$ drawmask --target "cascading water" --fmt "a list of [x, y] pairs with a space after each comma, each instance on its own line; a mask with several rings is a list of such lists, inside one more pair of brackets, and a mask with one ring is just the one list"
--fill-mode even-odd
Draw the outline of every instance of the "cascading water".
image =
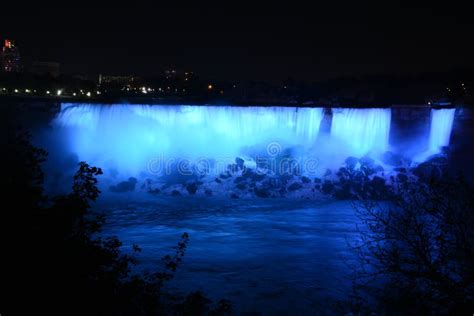
[[227, 158], [231, 160], [242, 154], [242, 149], [261, 144], [264, 151], [268, 142], [278, 142], [282, 147], [300, 145], [308, 147], [312, 145], [317, 137], [323, 114], [322, 108], [205, 106], [123, 105], [62, 104], [61, 111], [54, 123], [55, 127], [60, 129], [60, 134], [67, 137], [67, 145], [70, 151], [77, 154], [78, 158], [99, 166], [110, 166], [130, 175], [136, 175], [145, 170], [148, 162], [158, 157], [167, 159], [180, 158], [192, 159], [207, 158], [223, 160]]
[[[214, 164], [219, 162], [225, 168], [238, 157], [248, 158], [250, 163], [263, 154], [275, 157], [273, 152], [269, 152], [269, 144], [277, 144], [276, 153], [282, 153], [282, 157], [289, 154], [297, 159], [317, 159], [315, 174], [324, 173], [328, 169], [338, 169], [348, 156], [360, 157], [368, 155], [374, 158], [388, 150], [391, 119], [391, 109], [366, 109], [334, 108], [330, 135], [320, 134], [320, 126], [324, 116], [323, 108], [274, 107], [143, 105], [118, 104], [102, 105], [65, 103], [53, 123], [53, 137], [48, 140], [57, 148], [46, 147], [53, 157], [72, 157], [109, 170], [116, 170], [122, 177], [137, 176], [150, 170], [149, 163], [157, 159], [173, 164], [176, 160], [185, 159], [193, 163], [203, 158]], [[449, 144], [449, 140], [454, 117], [454, 108], [431, 111], [431, 129], [429, 137], [429, 150], [412, 158], [419, 163]]]
[[431, 121], [429, 143], [429, 152], [433, 154], [440, 152], [441, 147], [448, 146], [450, 142], [450, 138], [455, 114], [455, 109], [431, 109]]
[[377, 153], [381, 153], [387, 150], [389, 145], [389, 139], [391, 115], [390, 109], [358, 109], [340, 108], [338, 109], [333, 109], [333, 117], [331, 131], [331, 138], [336, 141], [342, 142], [342, 144], [346, 149], [348, 155], [359, 157], [363, 156], [371, 152]]

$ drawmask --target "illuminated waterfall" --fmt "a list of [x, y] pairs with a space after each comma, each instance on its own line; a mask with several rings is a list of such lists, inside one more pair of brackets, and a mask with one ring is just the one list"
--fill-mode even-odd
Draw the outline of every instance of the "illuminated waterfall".
[[229, 158], [233, 159], [241, 154], [243, 148], [260, 144], [264, 150], [269, 142], [279, 142], [282, 147], [298, 145], [311, 146], [317, 137], [323, 114], [322, 108], [270, 107], [193, 106], [143, 105], [122, 105], [62, 104], [61, 110], [54, 123], [60, 134], [67, 139], [68, 150], [78, 155], [78, 158], [100, 166], [114, 166], [130, 173], [137, 173], [144, 170], [149, 160], [158, 157], [196, 159], [201, 157], [219, 159]]
[[438, 153], [441, 147], [449, 145], [450, 141], [451, 132], [453, 124], [455, 112], [455, 109], [431, 109], [431, 124], [430, 128], [429, 149], [430, 153]]
[[[392, 110], [379, 108], [369, 109], [334, 108], [330, 135], [320, 135], [320, 126], [324, 116], [323, 108], [279, 107], [208, 106], [184, 105], [141, 105], [119, 104], [109, 105], [64, 103], [53, 123], [53, 133], [55, 148], [47, 148], [51, 152], [58, 152], [65, 157], [76, 156], [80, 160], [108, 169], [115, 169], [122, 175], [138, 176], [149, 168], [149, 162], [158, 159], [169, 162], [185, 159], [193, 163], [202, 158], [221, 163], [225, 166], [237, 157], [255, 160], [256, 156], [268, 155], [268, 145], [277, 143], [277, 153], [288, 148], [296, 159], [316, 158], [318, 171], [325, 172], [327, 168], [338, 168], [348, 156], [361, 157], [368, 154], [374, 158], [388, 150], [397, 150], [396, 145], [389, 147], [389, 139]], [[421, 148], [414, 154], [413, 161], [421, 162], [439, 151], [441, 146], [448, 146], [454, 118], [455, 109], [431, 110], [431, 134], [422, 137], [429, 138], [429, 148]]]
[[391, 115], [391, 109], [355, 109], [333, 109], [333, 117], [331, 131], [331, 138], [342, 143], [346, 148], [347, 153], [356, 157], [360, 157], [371, 152], [379, 153], [388, 150]]

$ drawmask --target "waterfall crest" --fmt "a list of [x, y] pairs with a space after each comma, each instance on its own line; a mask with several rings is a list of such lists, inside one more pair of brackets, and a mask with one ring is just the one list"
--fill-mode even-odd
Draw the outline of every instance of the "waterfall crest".
[[430, 153], [436, 153], [440, 152], [440, 148], [449, 145], [450, 141], [451, 132], [453, 124], [454, 119], [455, 109], [431, 109], [431, 124], [430, 128], [429, 149]]
[[[308, 157], [318, 160], [318, 169], [322, 172], [329, 168], [338, 168], [348, 156], [361, 157], [368, 155], [375, 159], [388, 150], [396, 150], [396, 144], [389, 145], [390, 128], [392, 117], [391, 109], [375, 108], [366, 109], [334, 108], [330, 133], [320, 133], [320, 127], [324, 117], [324, 108], [282, 107], [204, 106], [188, 105], [145, 105], [115, 104], [111, 105], [64, 103], [53, 123], [53, 133], [61, 144], [61, 151], [74, 154], [77, 158], [98, 166], [114, 168], [131, 175], [136, 175], [146, 170], [148, 162], [158, 157], [169, 161], [175, 158], [195, 161], [203, 158], [215, 161], [234, 161], [235, 157], [244, 157], [255, 160], [255, 155], [268, 154], [268, 146], [277, 144], [271, 149], [287, 154], [286, 148], [291, 149], [291, 154], [304, 159]], [[422, 148], [412, 157], [414, 161], [423, 161], [431, 155], [439, 152], [441, 147], [448, 146], [455, 113], [455, 109], [432, 109], [430, 132], [422, 135], [423, 140], [428, 140], [429, 148]]]
[[130, 105], [126, 104], [104, 105], [63, 103], [54, 124], [68, 140], [66, 145], [83, 160], [99, 165], [114, 163], [121, 168], [136, 172], [143, 169], [147, 162], [154, 157], [197, 159], [201, 157], [219, 159], [229, 158], [233, 160], [237, 156], [241, 155], [242, 148], [261, 145], [264, 151], [268, 142], [278, 142], [282, 147], [299, 145], [308, 147], [313, 144], [318, 135], [323, 113], [323, 108], [269, 107], [203, 106], [181, 105]]
[[358, 157], [368, 154], [370, 152], [380, 153], [387, 150], [389, 145], [389, 138], [391, 117], [391, 113], [390, 109], [361, 109], [339, 108], [333, 110], [333, 115], [331, 131], [331, 138], [341, 141], [349, 150], [349, 154]]

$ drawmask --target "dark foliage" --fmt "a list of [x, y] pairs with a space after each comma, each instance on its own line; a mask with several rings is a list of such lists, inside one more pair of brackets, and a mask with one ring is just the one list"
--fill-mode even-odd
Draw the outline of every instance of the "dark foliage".
[[471, 314], [474, 309], [474, 232], [472, 228], [474, 224], [474, 207], [471, 189], [462, 178], [445, 177], [427, 182], [420, 181], [407, 182], [394, 190], [396, 193], [389, 203], [379, 204], [369, 200], [363, 200], [357, 207], [358, 214], [365, 226], [360, 228], [361, 240], [356, 246], [360, 259], [361, 266], [357, 271], [356, 288], [359, 294], [369, 294], [369, 300], [364, 302], [367, 310], [374, 309], [383, 314]]
[[[2, 269], [2, 292], [7, 293], [0, 303], [1, 311], [7, 313], [22, 314], [33, 310], [39, 314], [124, 315], [223, 315], [231, 309], [227, 301], [220, 301], [214, 310], [210, 308], [210, 301], [199, 292], [193, 293], [183, 299], [164, 290], [165, 283], [171, 279], [183, 258], [189, 238], [187, 232], [182, 235], [173, 255], [166, 255], [157, 271], [143, 274], [134, 273], [132, 268], [137, 262], [133, 255], [121, 253], [122, 242], [116, 237], [101, 237], [99, 233], [105, 220], [104, 216], [91, 211], [91, 204], [100, 196], [96, 177], [102, 174], [102, 170], [81, 162], [73, 180], [72, 193], [52, 198], [45, 197], [42, 190], [43, 176], [40, 164], [46, 159], [46, 152], [31, 146], [28, 133], [11, 133], [7, 148], [7, 193], [5, 205], [9, 205], [9, 217], [2, 213], [2, 224], [11, 228], [13, 235], [7, 236], [3, 230], [2, 242], [11, 241], [2, 248], [9, 256]], [[140, 248], [135, 244], [132, 251], [139, 252]]]

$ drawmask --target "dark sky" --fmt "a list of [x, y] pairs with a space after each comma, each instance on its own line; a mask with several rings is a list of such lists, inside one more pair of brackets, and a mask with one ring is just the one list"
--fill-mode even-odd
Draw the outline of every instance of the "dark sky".
[[245, 4], [239, 1], [222, 1], [220, 6], [210, 6], [198, 1], [192, 6], [184, 4], [165, 5], [155, 2], [131, 8], [117, 4], [105, 7], [92, 6], [87, 4], [64, 7], [50, 6], [15, 8], [1, 11], [0, 38], [10, 37], [16, 40], [25, 58], [46, 61], [60, 61], [64, 72], [149, 75], [159, 73], [164, 66], [172, 64], [184, 69], [194, 71], [205, 78], [281, 80], [291, 76], [296, 79], [318, 80], [340, 76], [370, 73], [410, 73], [424, 71], [442, 71], [457, 67], [474, 67], [474, 21], [468, 6], [449, 1], [439, 5], [419, 6], [392, 1], [363, 2], [354, 1], [313, 1], [311, 7], [287, 0], [285, 6], [274, 3], [266, 5]]

